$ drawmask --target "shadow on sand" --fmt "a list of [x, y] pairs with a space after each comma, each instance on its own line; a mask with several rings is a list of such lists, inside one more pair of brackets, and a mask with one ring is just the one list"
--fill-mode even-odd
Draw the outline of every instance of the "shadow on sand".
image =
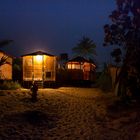
[[56, 127], [56, 123], [58, 120], [59, 119], [57, 115], [55, 114], [52, 115], [44, 113], [44, 112], [37, 110], [29, 110], [31, 111], [20, 112], [22, 113], [17, 113], [5, 116], [3, 119], [3, 121], [4, 121], [16, 124], [27, 125], [25, 124], [32, 125], [34, 127], [45, 127], [47, 129], [51, 129], [55, 127]]

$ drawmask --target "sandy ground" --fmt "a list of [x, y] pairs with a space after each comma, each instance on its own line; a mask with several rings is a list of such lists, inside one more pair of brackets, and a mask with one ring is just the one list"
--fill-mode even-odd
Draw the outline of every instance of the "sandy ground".
[[119, 104], [114, 105], [113, 103], [119, 100], [110, 93], [103, 93], [99, 89], [91, 88], [76, 88], [68, 87], [70, 88], [48, 89], [39, 89], [38, 96], [38, 101], [34, 103], [30, 100], [29, 90], [25, 89], [16, 90], [12, 91], [0, 91], [0, 140], [140, 140], [140, 109], [138, 105], [122, 106]]

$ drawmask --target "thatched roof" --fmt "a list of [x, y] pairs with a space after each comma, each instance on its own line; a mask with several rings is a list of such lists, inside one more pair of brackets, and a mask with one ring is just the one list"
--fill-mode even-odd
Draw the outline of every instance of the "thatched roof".
[[93, 64], [95, 63], [91, 60], [86, 59], [83, 57], [79, 56], [74, 58], [69, 60], [68, 62], [84, 62], [93, 63]]
[[22, 55], [22, 57], [27, 56], [42, 55], [55, 56], [50, 54], [49, 54], [45, 52], [39, 51], [37, 51], [35, 52]]

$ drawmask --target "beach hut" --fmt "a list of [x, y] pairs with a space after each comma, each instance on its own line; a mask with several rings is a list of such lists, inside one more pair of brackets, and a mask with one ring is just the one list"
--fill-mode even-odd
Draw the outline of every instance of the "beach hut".
[[95, 64], [91, 61], [79, 56], [77, 57], [76, 57], [68, 61], [66, 65], [67, 67], [68, 72], [71, 78], [71, 80], [86, 80], [91, 81], [95, 80], [95, 68], [96, 68]]
[[0, 80], [12, 80], [12, 65], [13, 57], [5, 53], [4, 51], [0, 50], [0, 63], [1, 61], [0, 68]]
[[39, 86], [45, 86], [45, 84], [53, 82], [55, 82], [56, 76], [56, 56], [49, 54], [45, 52], [40, 51], [36, 51], [38, 52], [35, 52], [23, 55], [22, 57], [23, 59], [23, 81], [24, 85], [29, 85], [31, 82], [36, 81], [36, 84], [37, 82]]

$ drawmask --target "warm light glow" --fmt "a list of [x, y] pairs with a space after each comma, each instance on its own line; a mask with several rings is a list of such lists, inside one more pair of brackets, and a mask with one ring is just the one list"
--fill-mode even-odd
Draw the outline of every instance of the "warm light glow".
[[42, 55], [37, 55], [36, 57], [36, 61], [41, 62], [43, 59]]
[[78, 63], [69, 63], [68, 65], [68, 69], [83, 69], [83, 66]]

